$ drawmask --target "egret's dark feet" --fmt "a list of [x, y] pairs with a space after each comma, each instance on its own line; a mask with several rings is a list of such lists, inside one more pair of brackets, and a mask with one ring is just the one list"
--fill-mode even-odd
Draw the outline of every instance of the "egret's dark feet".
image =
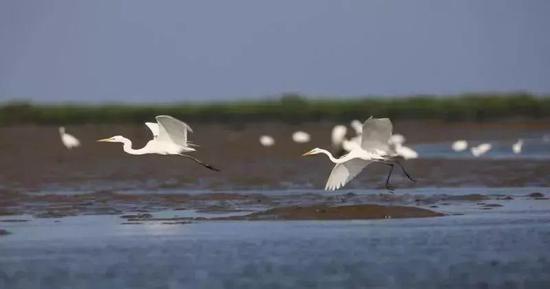
[[221, 170], [217, 168], [207, 164], [204, 165], [204, 166], [209, 169], [213, 171], [220, 172]]

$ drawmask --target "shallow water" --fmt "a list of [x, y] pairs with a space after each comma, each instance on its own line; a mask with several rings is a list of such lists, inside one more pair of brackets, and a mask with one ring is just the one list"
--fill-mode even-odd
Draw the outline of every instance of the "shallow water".
[[[517, 140], [512, 141], [508, 140], [503, 141], [487, 140], [492, 146], [491, 150], [479, 157], [483, 160], [496, 160], [500, 159], [505, 160], [532, 161], [539, 160], [550, 160], [550, 142], [545, 140], [539, 136], [523, 140], [522, 152], [518, 154], [514, 153], [512, 149], [512, 146]], [[418, 152], [420, 158], [445, 159], [476, 159], [469, 149], [459, 152], [453, 151], [451, 147], [452, 142], [445, 142], [441, 143], [416, 144], [411, 147]], [[483, 142], [479, 141], [469, 143], [470, 146], [476, 146]]]
[[[48, 220], [14, 225], [14, 234], [0, 239], [0, 288], [259, 288], [502, 288], [549, 288], [550, 280], [550, 210], [527, 213], [485, 213], [424, 219], [361, 221], [222, 222], [203, 222], [181, 225], [121, 225], [115, 216], [94, 216], [67, 218], [58, 223]], [[48, 232], [40, 231], [47, 225]]]

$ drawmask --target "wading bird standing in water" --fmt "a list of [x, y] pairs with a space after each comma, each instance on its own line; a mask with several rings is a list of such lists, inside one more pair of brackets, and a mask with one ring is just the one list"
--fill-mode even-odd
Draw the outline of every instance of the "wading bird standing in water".
[[80, 142], [77, 138], [70, 134], [66, 133], [65, 128], [63, 127], [59, 127], [59, 131], [61, 139], [62, 142], [65, 147], [70, 150], [71, 149], [75, 147], [79, 147], [80, 146]]
[[347, 132], [347, 127], [343, 125], [337, 125], [333, 127], [331, 134], [332, 151], [338, 156], [342, 156], [345, 152], [343, 146]]
[[515, 155], [516, 154], [520, 154], [522, 151], [523, 144], [523, 140], [519, 138], [517, 142], [513, 144], [512, 149]]
[[387, 118], [375, 119], [371, 117], [364, 123], [361, 138], [361, 144], [353, 149], [347, 154], [339, 158], [335, 158], [329, 151], [323, 149], [317, 148], [305, 153], [304, 156], [319, 154], [326, 154], [335, 165], [326, 183], [325, 190], [335, 190], [341, 188], [361, 172], [369, 163], [378, 162], [390, 166], [390, 170], [386, 179], [385, 185], [387, 189], [392, 189], [389, 183], [395, 165], [399, 166], [410, 181], [415, 182], [415, 180], [411, 177], [400, 163], [396, 155], [391, 152], [388, 141], [392, 134], [392, 122]]
[[388, 142], [390, 146], [390, 149], [397, 155], [405, 159], [405, 160], [418, 158], [418, 153], [414, 150], [411, 148], [404, 145], [403, 145], [405, 141], [406, 140], [404, 136], [400, 134], [393, 134], [390, 138]]
[[492, 145], [489, 143], [483, 143], [479, 145], [471, 148], [471, 152], [474, 157], [479, 157], [487, 152], [492, 149]]
[[188, 142], [187, 137], [188, 132], [193, 132], [191, 128], [185, 123], [173, 117], [165, 115], [155, 116], [157, 123], [149, 122], [145, 123], [151, 131], [153, 135], [153, 139], [148, 142], [142, 149], [133, 149], [131, 140], [119, 135], [104, 139], [98, 140], [98, 142], [109, 142], [122, 143], [124, 152], [134, 155], [154, 154], [167, 155], [177, 155], [185, 157], [192, 160], [201, 165], [211, 170], [218, 171], [220, 170], [195, 158], [184, 153], [196, 151], [192, 146], [194, 145]]
[[259, 139], [260, 144], [265, 147], [270, 147], [274, 145], [275, 144], [275, 140], [272, 136], [266, 135], [261, 135]]
[[457, 141], [453, 142], [452, 147], [453, 151], [458, 152], [460, 152], [466, 150], [468, 147], [468, 142], [465, 140], [455, 140]]
[[292, 134], [292, 140], [297, 143], [305, 143], [309, 142], [311, 138], [309, 134], [307, 132], [301, 131], [297, 131]]

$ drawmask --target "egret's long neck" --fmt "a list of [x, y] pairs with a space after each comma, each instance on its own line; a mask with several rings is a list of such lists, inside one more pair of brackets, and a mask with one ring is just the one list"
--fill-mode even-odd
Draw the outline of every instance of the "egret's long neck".
[[132, 141], [126, 138], [125, 137], [122, 141], [123, 145], [123, 151], [129, 154], [136, 155], [142, 155], [146, 153], [146, 152], [143, 151], [143, 147], [142, 149], [137, 149], [137, 150], [132, 148]]
[[319, 149], [319, 152], [324, 154], [327, 155], [330, 160], [334, 163], [342, 163], [348, 160], [343, 157], [338, 159], [333, 156], [329, 151], [323, 149]]

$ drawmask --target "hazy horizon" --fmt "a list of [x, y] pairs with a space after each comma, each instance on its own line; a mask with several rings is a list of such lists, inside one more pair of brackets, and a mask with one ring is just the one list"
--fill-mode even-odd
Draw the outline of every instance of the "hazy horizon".
[[457, 2], [428, 0], [412, 1], [312, 1], [185, 1], [61, 1], [24, 1], [8, 0], [0, 2], [0, 101], [25, 100], [34, 102], [143, 103], [203, 102], [279, 98], [282, 93], [297, 93], [312, 97], [408, 96], [417, 94], [446, 95], [480, 92], [528, 92], [538, 95], [550, 94], [550, 39], [548, 35], [550, 1], [481, 1], [469, 0]]

